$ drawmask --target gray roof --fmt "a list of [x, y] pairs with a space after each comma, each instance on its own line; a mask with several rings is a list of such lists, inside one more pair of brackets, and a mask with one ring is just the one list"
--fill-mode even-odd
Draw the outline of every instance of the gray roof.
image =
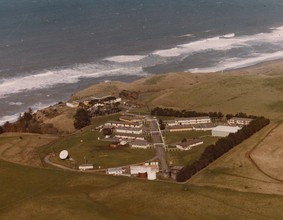
[[189, 140], [185, 141], [187, 142], [181, 142], [176, 145], [179, 145], [183, 147], [183, 148], [187, 148], [191, 146], [192, 145], [203, 142], [203, 140], [199, 139], [191, 139]]

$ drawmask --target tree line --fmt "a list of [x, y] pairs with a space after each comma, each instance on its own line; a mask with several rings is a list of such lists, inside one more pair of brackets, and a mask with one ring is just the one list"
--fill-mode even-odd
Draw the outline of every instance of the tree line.
[[196, 173], [207, 166], [215, 160], [227, 152], [231, 149], [250, 137], [257, 132], [270, 123], [270, 120], [263, 117], [257, 117], [253, 116], [253, 120], [236, 133], [231, 133], [226, 137], [219, 139], [216, 144], [207, 146], [203, 153], [201, 154], [200, 158], [191, 164], [189, 164], [183, 168], [181, 170], [178, 174], [176, 180], [179, 182], [183, 182], [189, 179]]
[[[179, 110], [170, 108], [166, 108], [156, 107], [155, 108], [151, 110], [151, 115], [154, 116], [159, 116], [178, 117], [195, 117], [208, 116], [212, 119], [222, 119], [224, 118], [224, 114], [221, 112], [199, 112], [192, 110]], [[225, 117], [228, 120], [234, 117], [249, 118], [255, 119], [259, 117], [253, 115], [249, 115], [245, 113], [241, 112], [234, 114], [226, 114]]]
[[54, 134], [58, 133], [58, 131], [52, 124], [48, 123], [43, 123], [37, 119], [31, 108], [30, 109], [22, 114], [20, 114], [16, 122], [12, 123], [11, 123], [7, 121], [4, 125], [0, 126], [0, 134], [6, 132], [26, 132], [33, 133], [50, 134]]

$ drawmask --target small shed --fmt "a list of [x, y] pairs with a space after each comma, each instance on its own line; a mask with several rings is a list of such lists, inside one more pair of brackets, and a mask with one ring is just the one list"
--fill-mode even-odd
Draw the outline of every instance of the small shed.
[[93, 164], [82, 164], [80, 165], [79, 166], [79, 170], [83, 171], [93, 169], [94, 168]]

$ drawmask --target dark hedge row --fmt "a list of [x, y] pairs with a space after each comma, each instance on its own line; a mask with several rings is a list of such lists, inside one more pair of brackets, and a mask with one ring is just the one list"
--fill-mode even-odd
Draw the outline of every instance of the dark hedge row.
[[249, 125], [245, 126], [240, 130], [236, 133], [232, 133], [228, 136], [224, 138], [218, 140], [215, 145], [210, 145], [206, 147], [206, 148], [198, 160], [191, 164], [186, 166], [181, 170], [177, 176], [177, 182], [183, 182], [189, 179], [196, 173], [207, 166], [215, 160], [227, 152], [231, 149], [250, 137], [257, 132], [270, 123], [269, 119], [262, 117], [257, 117], [253, 116], [254, 120], [251, 121]]

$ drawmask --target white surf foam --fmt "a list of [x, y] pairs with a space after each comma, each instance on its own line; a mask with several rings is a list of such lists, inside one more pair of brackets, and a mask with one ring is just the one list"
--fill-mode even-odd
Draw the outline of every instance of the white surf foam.
[[0, 84], [0, 98], [3, 98], [8, 95], [26, 91], [38, 89], [49, 88], [55, 85], [62, 84], [69, 84], [78, 82], [81, 78], [95, 78], [107, 76], [112, 76], [119, 75], [117, 76], [128, 75], [146, 75], [147, 73], [143, 72], [142, 67], [130, 67], [108, 66], [100, 64], [89, 64], [87, 65], [79, 65], [72, 68], [69, 68], [57, 70], [52, 70], [44, 71], [40, 73], [23, 77], [18, 77], [14, 78], [6, 79]]
[[21, 102], [10, 102], [8, 103], [9, 105], [20, 106], [24, 104]]
[[5, 116], [0, 118], [0, 126], [4, 124], [8, 121], [11, 122], [15, 122], [17, 119], [19, 115], [18, 112], [17, 114]]
[[237, 36], [233, 32], [233, 36], [231, 33], [226, 35], [218, 36], [213, 37], [190, 42], [190, 43], [178, 45], [176, 47], [162, 50], [153, 51], [152, 54], [167, 58], [193, 54], [194, 53], [202, 52], [208, 50], [229, 50], [233, 48], [242, 47], [247, 47], [252, 46], [257, 43], [257, 44], [264, 43], [278, 44], [282, 44], [283, 40], [283, 25], [282, 27], [270, 28], [271, 32], [265, 33], [261, 33], [253, 35]]
[[103, 60], [105, 60], [113, 62], [124, 63], [132, 62], [136, 62], [141, 60], [147, 56], [137, 55], [120, 55], [122, 56], [118, 56], [110, 57]]
[[254, 57], [246, 58], [237, 58], [225, 59], [227, 60], [221, 62], [217, 65], [212, 67], [200, 68], [196, 68], [187, 70], [186, 72], [197, 73], [202, 73], [217, 72], [226, 70], [230, 70], [240, 68], [251, 66], [259, 63], [264, 62], [281, 59], [283, 58], [283, 51], [277, 51], [279, 52], [270, 53], [254, 54]]

